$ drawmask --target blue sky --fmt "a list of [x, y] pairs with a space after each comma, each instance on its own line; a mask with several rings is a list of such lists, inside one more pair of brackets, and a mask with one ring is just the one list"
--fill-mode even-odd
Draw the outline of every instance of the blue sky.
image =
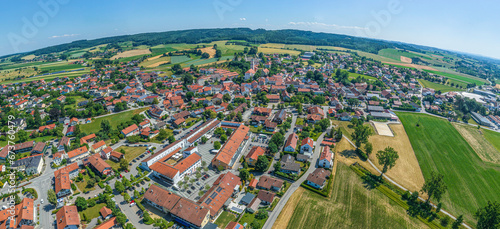
[[[0, 19], [3, 23], [0, 32], [0, 55], [28, 51], [48, 46], [84, 39], [91, 39], [117, 35], [201, 28], [242, 27], [272, 29], [295, 29], [344, 34], [411, 43], [487, 56], [500, 59], [500, 27], [498, 23], [500, 19], [500, 2], [486, 0], [477, 2], [458, 0], [454, 1], [404, 0], [384, 0], [380, 1], [366, 0], [295, 1], [227, 0], [187, 1], [148, 0], [136, 1], [100, 0], [102, 1], [50, 0], [29, 1], [25, 0], [3, 1], [0, 13]], [[48, 9], [39, 3], [49, 4]]]

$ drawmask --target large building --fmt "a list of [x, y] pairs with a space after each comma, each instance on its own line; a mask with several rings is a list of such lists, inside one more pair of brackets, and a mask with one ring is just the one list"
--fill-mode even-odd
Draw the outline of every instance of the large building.
[[84, 165], [89, 165], [93, 170], [98, 172], [101, 175], [107, 175], [111, 174], [112, 170], [112, 167], [108, 164], [101, 158], [99, 154], [95, 154], [90, 157], [84, 160]]
[[11, 168], [15, 168], [18, 170], [26, 171], [24, 172], [28, 175], [39, 174], [41, 171], [43, 167], [44, 162], [43, 159], [43, 155], [39, 154], [38, 155], [22, 158], [16, 161], [12, 164]]
[[225, 174], [221, 174], [213, 184], [212, 186], [198, 202], [201, 206], [206, 208], [210, 210], [210, 216], [213, 218], [218, 215], [221, 210], [222, 210], [224, 205], [233, 195], [239, 191], [239, 187], [241, 184], [241, 179], [237, 176], [230, 172]]
[[212, 161], [212, 166], [216, 168], [220, 167], [225, 169], [229, 169], [233, 167], [234, 163], [238, 158], [240, 154], [244, 144], [243, 143], [246, 138], [250, 128], [244, 125], [240, 125], [232, 134], [230, 137], [222, 147]]
[[15, 205], [14, 211], [12, 215], [11, 209], [5, 209], [0, 211], [0, 228], [13, 229], [33, 229], [35, 225], [35, 220], [36, 212], [35, 213], [34, 199], [24, 198], [19, 204]]
[[189, 228], [203, 228], [210, 220], [210, 211], [209, 209], [180, 196], [167, 190], [163, 189], [156, 185], [151, 185], [144, 195], [144, 198], [148, 204], [156, 208], [165, 213], [170, 213], [173, 218], [179, 223]]
[[57, 229], [78, 229], [80, 225], [80, 218], [76, 206], [63, 206], [56, 214], [56, 219]]
[[201, 156], [196, 153], [189, 154], [181, 152], [179, 148], [168, 155], [151, 165], [150, 168], [153, 172], [153, 175], [159, 178], [167, 183], [175, 185], [180, 181], [187, 175], [195, 173], [197, 168], [201, 166]]

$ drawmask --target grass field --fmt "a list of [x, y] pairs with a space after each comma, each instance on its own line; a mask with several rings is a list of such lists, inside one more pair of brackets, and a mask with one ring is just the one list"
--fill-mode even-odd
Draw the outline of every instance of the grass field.
[[[449, 122], [444, 119], [422, 114], [398, 112], [398, 116], [402, 122], [416, 155], [425, 178], [429, 180], [431, 171], [439, 172], [444, 175], [444, 180], [448, 189], [442, 200], [445, 209], [455, 215], [459, 215], [463, 214], [466, 222], [474, 222], [473, 214], [480, 207], [486, 205], [487, 201], [500, 201], [500, 196], [497, 192], [500, 188], [500, 166], [483, 162], [467, 142], [453, 126]], [[415, 126], [419, 122], [419, 127]]]
[[[456, 123], [453, 123], [453, 125], [462, 136], [469, 144], [483, 161], [495, 163], [500, 165], [500, 153], [493, 144], [499, 144], [500, 137], [500, 133], [482, 129], [477, 129], [476, 127], [468, 125]], [[486, 137], [488, 134], [489, 140]], [[484, 133], [487, 131], [489, 133]]]
[[271, 48], [259, 47], [258, 50], [258, 52], [261, 52], [265, 54], [276, 54], [274, 53], [281, 54], [288, 54], [297, 56], [298, 55], [302, 52], [294, 50], [281, 49], [277, 48]]
[[123, 58], [136, 56], [148, 54], [151, 54], [150, 50], [145, 48], [143, 49], [137, 49], [126, 51], [119, 53], [114, 56], [110, 58], [110, 60], [114, 60]]
[[287, 228], [291, 229], [300, 228], [424, 228], [427, 226], [415, 218], [410, 218], [404, 209], [388, 198], [378, 190], [370, 190], [366, 188], [360, 177], [356, 174], [346, 165], [342, 163], [338, 163], [335, 180], [333, 185], [331, 197], [325, 198], [315, 193], [306, 190], [302, 194], [298, 203], [288, 224]]
[[191, 60], [192, 59], [187, 56], [171, 56], [171, 62], [172, 64], [176, 64], [184, 62]]
[[139, 66], [150, 67], [156, 67], [162, 64], [170, 62], [171, 60], [170, 56], [166, 56], [164, 57], [160, 56], [159, 58], [148, 58], [148, 60], [144, 61], [139, 64]]
[[482, 130], [482, 132], [485, 138], [494, 146], [496, 150], [500, 152], [500, 135], [498, 132], [494, 132], [489, 130]]
[[[126, 161], [129, 162], [131, 161], [138, 156], [146, 151], [147, 147], [135, 147], [121, 146], [114, 151], [119, 152], [121, 152], [122, 148], [125, 152], [125, 154], [124, 156]], [[119, 162], [116, 162], [112, 160], [107, 160], [106, 162], [114, 169], [118, 169], [120, 165], [119, 166]]]
[[424, 54], [421, 54], [413, 53], [401, 50], [393, 49], [383, 49], [378, 52], [378, 55], [382, 56], [395, 60], [400, 61], [401, 59], [400, 57], [402, 56], [410, 58], [420, 57], [424, 59], [430, 60], [431, 58]]
[[131, 120], [132, 116], [148, 109], [149, 108], [139, 108], [141, 109], [137, 109], [120, 113], [103, 117], [98, 118], [94, 120], [92, 120], [92, 122], [88, 124], [80, 125], [81, 131], [88, 134], [93, 133], [100, 131], [100, 125], [103, 119], [104, 120], [108, 120], [113, 128], [116, 128], [119, 123], [124, 122]]
[[483, 79], [471, 76], [465, 76], [451, 73], [436, 71], [428, 70], [424, 70], [424, 71], [438, 75], [443, 76], [465, 82], [472, 83], [476, 83], [477, 86], [482, 85], [486, 83], [487, 81]]
[[103, 207], [107, 205], [104, 203], [99, 203], [92, 207], [90, 207], [80, 212], [79, 213], [81, 219], [83, 219], [83, 214], [85, 214], [87, 219], [89, 221], [94, 218], [96, 218], [100, 216], [100, 212], [98, 211]]
[[87, 183], [90, 178], [87, 172], [83, 175], [84, 179], [83, 180], [79, 182], [75, 182], [78, 188], [82, 193], [85, 192], [95, 190], [95, 186], [90, 188], [87, 188]]
[[237, 219], [235, 215], [229, 212], [225, 211], [223, 211], [220, 215], [215, 222], [220, 228], [225, 228], [228, 223], [232, 221], [236, 221], [236, 219]]
[[418, 79], [418, 81], [422, 84], [424, 88], [431, 88], [437, 91], [438, 90], [444, 93], [444, 92], [455, 91], [463, 91], [465, 90], [445, 85], [436, 83], [421, 79]]
[[353, 73], [349, 72], [349, 79], [354, 79], [358, 77], [359, 76], [368, 80], [379, 80], [376, 78], [371, 76], [355, 73]]
[[255, 229], [259, 229], [263, 226], [267, 219], [267, 217], [263, 219], [259, 220], [255, 219], [255, 217], [256, 213], [252, 214], [246, 211], [239, 221], [240, 224], [242, 225], [246, 223], [247, 223], [248, 227], [254, 220], [257, 220], [260, 224], [260, 228], [252, 228]]

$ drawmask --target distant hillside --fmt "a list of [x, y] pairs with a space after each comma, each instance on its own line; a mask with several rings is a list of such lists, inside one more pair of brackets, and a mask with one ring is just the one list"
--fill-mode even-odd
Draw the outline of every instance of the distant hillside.
[[[371, 39], [344, 35], [295, 30], [268, 30], [260, 29], [254, 30], [247, 28], [227, 28], [223, 29], [199, 29], [150, 33], [146, 33], [102, 38], [91, 40], [81, 40], [45, 48], [26, 53], [38, 55], [46, 54], [74, 49], [79, 49], [92, 47], [98, 45], [110, 43], [116, 43], [129, 41], [133, 41], [135, 45], [145, 45], [152, 46], [169, 43], [188, 43], [193, 44], [205, 42], [207, 43], [219, 40], [243, 40], [254, 44], [271, 43], [306, 44], [307, 45], [327, 45], [359, 50], [371, 53], [377, 54], [379, 50], [387, 48], [398, 48], [413, 51], [421, 51], [424, 47], [402, 43]], [[426, 50], [431, 50], [431, 48], [425, 47]]]

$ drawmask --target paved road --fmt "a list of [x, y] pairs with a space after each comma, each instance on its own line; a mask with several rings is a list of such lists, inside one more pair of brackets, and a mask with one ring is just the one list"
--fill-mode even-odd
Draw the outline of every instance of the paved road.
[[[395, 185], [405, 191], [408, 191], [408, 189], [407, 189], [390, 178], [384, 174], [383, 177], [387, 180]], [[374, 164], [369, 158], [368, 160], [367, 160], [369, 163], [378, 173], [382, 173], [381, 172]], [[441, 208], [441, 212], [446, 215], [447, 215], [454, 220], [456, 220], [456, 217], [455, 217], [446, 211], [442, 209]], [[355, 144], [352, 142], [345, 136], [343, 136], [352, 146], [356, 148]], [[464, 222], [464, 223], [462, 223], [463, 226], [469, 229], [471, 229], [471, 227]], [[426, 200], [419, 196], [418, 198], [423, 201], [427, 201]], [[437, 208], [437, 206], [431, 203], [431, 205], [435, 208]]]
[[311, 159], [311, 164], [307, 171], [303, 175], [300, 179], [291, 184], [291, 185], [287, 192], [283, 196], [278, 203], [273, 211], [269, 215], [269, 217], [263, 227], [265, 229], [270, 229], [276, 220], [283, 208], [286, 204], [288, 200], [295, 191], [299, 188], [300, 184], [306, 180], [308, 175], [313, 172], [316, 168], [317, 160], [320, 154], [321, 148], [320, 144], [323, 140], [325, 133], [329, 133], [332, 129], [328, 129], [326, 132], [322, 133], [318, 139], [317, 138], [315, 149]]

